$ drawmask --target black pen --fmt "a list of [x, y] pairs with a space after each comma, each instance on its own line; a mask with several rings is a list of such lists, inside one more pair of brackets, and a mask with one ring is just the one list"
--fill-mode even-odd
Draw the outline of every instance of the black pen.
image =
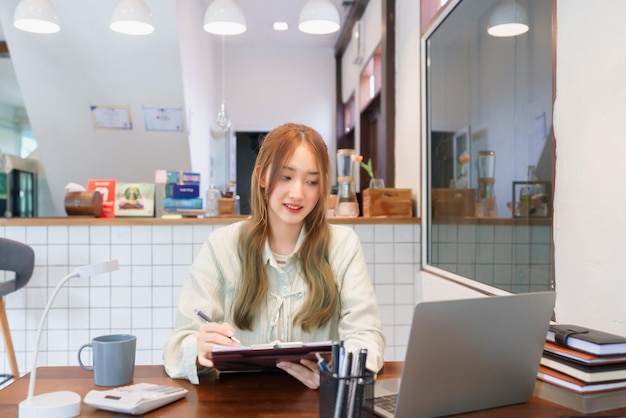
[[350, 379], [350, 374], [352, 363], [352, 352], [345, 352], [345, 354], [342, 358], [341, 363], [341, 371], [339, 372], [339, 376], [337, 386], [337, 390], [335, 403], [334, 418], [341, 418], [346, 416], [342, 413], [343, 411], [346, 387]]
[[331, 354], [331, 365], [330, 367], [334, 375], [337, 376], [339, 375], [339, 367], [340, 351], [341, 343], [337, 341], [336, 341], [332, 343]]
[[357, 396], [359, 382], [362, 381], [362, 376], [367, 354], [367, 349], [364, 348], [358, 351], [358, 358], [356, 352], [353, 356], [352, 367], [349, 382], [347, 398], [346, 410], [345, 418], [353, 418], [361, 415], [361, 410], [362, 396]]
[[365, 348], [361, 348], [358, 353], [358, 357], [355, 355], [353, 362], [352, 378], [350, 382], [347, 408], [348, 406], [348, 412], [346, 416], [348, 418], [355, 418], [361, 416], [361, 410], [363, 406], [363, 387], [365, 383], [366, 361], [368, 350]]
[[[203, 320], [208, 323], [214, 322], [212, 319], [201, 311], [196, 309], [195, 311], [194, 309], [194, 313]], [[239, 344], [241, 344], [241, 343], [238, 339], [233, 336], [232, 336], [228, 338]]]

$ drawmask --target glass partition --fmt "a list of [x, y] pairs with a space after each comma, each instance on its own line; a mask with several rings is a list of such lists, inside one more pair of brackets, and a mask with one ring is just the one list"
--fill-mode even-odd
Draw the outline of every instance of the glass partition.
[[[424, 269], [488, 290], [493, 287], [513, 293], [553, 289], [552, 200], [553, 168], [552, 111], [553, 103], [552, 2], [543, 0], [463, 0], [450, 2], [422, 38], [422, 85], [425, 90], [423, 112], [423, 153], [426, 183], [423, 191]], [[487, 32], [493, 22], [509, 15], [526, 20], [528, 31], [515, 36], [492, 36]]]

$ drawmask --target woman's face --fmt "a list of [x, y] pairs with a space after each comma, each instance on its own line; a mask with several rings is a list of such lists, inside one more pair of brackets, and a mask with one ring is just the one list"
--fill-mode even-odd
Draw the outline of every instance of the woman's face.
[[[278, 228], [286, 226], [294, 226], [301, 227], [307, 215], [312, 212], [320, 196], [320, 172], [314, 155], [307, 146], [301, 145], [295, 151], [290, 160], [282, 167], [274, 189], [269, 198], [269, 220], [271, 228]], [[269, 184], [269, 168], [265, 176], [265, 184]]]

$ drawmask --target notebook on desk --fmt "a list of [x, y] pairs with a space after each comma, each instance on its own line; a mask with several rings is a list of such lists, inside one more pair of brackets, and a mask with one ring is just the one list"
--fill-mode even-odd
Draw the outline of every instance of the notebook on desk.
[[[380, 380], [376, 382], [374, 405], [376, 414], [382, 417], [409, 418], [436, 417], [525, 402], [531, 398], [555, 300], [555, 292], [537, 292], [530, 293], [469, 299], [425, 302], [419, 303], [415, 308], [401, 379]], [[389, 411], [383, 410], [384, 398], [397, 396]]]

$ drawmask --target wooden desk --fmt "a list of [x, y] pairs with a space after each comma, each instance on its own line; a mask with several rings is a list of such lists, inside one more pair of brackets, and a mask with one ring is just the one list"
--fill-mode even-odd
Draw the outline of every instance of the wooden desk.
[[[134, 383], [144, 382], [180, 386], [190, 390], [186, 398], [151, 412], [148, 417], [175, 417], [180, 418], [205, 416], [214, 418], [261, 417], [272, 417], [309, 418], [318, 417], [318, 391], [308, 389], [288, 375], [282, 373], [270, 374], [222, 374], [218, 379], [214, 375], [202, 377], [200, 385], [193, 385], [187, 381], [170, 379], [165, 373], [162, 366], [153, 365], [149, 366], [136, 366]], [[77, 393], [83, 398], [90, 389], [103, 389], [94, 385], [92, 372], [88, 372], [76, 366], [70, 367], [42, 367], [38, 369], [35, 395], [60, 390], [69, 390]], [[540, 399], [533, 398], [529, 403], [475, 412], [458, 416], [473, 418], [529, 418], [558, 418], [564, 416], [578, 416], [583, 415]], [[18, 417], [19, 403], [27, 396], [29, 380], [28, 374], [0, 391], [0, 417]], [[399, 377], [401, 373], [402, 362], [387, 362], [382, 372], [378, 375], [379, 379]], [[80, 416], [121, 417], [125, 415], [95, 409], [83, 403]], [[626, 408], [620, 410], [594, 414], [594, 416], [622, 415], [626, 417]]]

